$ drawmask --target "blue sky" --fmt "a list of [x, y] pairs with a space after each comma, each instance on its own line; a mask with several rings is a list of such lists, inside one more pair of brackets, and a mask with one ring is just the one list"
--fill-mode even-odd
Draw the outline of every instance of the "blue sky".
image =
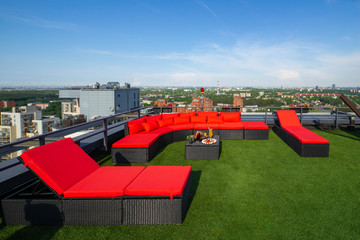
[[129, 82], [134, 86], [215, 86], [218, 79], [221, 86], [286, 87], [298, 87], [331, 86], [360, 87], [360, 0], [303, 0], [299, 1], [271, 0], [229, 0], [225, 1], [203, 0], [154, 0], [150, 1], [132, 0], [111, 1], [79, 0], [66, 1], [60, 0], [0, 0], [0, 86], [67, 86], [90, 85], [96, 82], [104, 83], [110, 81]]

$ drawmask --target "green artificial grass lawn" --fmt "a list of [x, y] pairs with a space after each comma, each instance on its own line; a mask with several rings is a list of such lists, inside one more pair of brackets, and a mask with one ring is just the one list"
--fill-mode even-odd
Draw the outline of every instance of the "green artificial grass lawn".
[[[301, 158], [270, 130], [270, 140], [223, 140], [220, 160], [196, 160], [186, 161], [184, 157], [184, 142], [178, 142], [167, 146], [149, 164], [132, 164], [136, 165], [191, 165], [193, 172], [192, 200], [183, 225], [109, 226], [8, 226], [0, 225], [0, 239], [84, 239], [232, 239], [360, 239], [360, 131], [350, 132], [336, 130], [332, 131], [314, 131], [330, 141], [330, 158]], [[102, 154], [94, 157], [103, 165], [111, 166], [111, 156]]]

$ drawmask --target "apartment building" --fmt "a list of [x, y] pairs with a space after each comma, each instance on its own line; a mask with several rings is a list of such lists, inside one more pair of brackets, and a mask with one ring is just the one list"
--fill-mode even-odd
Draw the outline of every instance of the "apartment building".
[[124, 112], [141, 107], [140, 106], [140, 88], [131, 88], [129, 83], [125, 83], [125, 87], [121, 87], [118, 82], [110, 82], [103, 85], [96, 83], [93, 87], [77, 89], [65, 89], [59, 91], [59, 98], [74, 99], [79, 102], [80, 110], [80, 114], [83, 114], [86, 120], [88, 121], [96, 117], [101, 117], [108, 116]]

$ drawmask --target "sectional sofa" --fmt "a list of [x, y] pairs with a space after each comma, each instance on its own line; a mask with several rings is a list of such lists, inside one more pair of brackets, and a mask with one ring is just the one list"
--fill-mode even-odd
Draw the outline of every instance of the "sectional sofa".
[[198, 130], [207, 132], [209, 128], [213, 129], [213, 134], [220, 135], [221, 139], [269, 139], [269, 128], [264, 122], [256, 121], [241, 121], [241, 112], [192, 112], [190, 113], [180, 113], [164, 114], [140, 118], [128, 122], [125, 127], [125, 137], [116, 142], [112, 146], [112, 161], [115, 163], [134, 163], [149, 162], [158, 152], [162, 148], [171, 143], [186, 140], [186, 136], [194, 134]]

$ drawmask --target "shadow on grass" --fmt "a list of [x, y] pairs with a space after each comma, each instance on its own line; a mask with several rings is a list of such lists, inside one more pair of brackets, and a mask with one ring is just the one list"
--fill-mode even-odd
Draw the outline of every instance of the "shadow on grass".
[[[330, 134], [346, 138], [351, 139], [356, 141], [360, 141], [360, 131], [357, 130], [355, 131], [342, 130], [338, 132], [339, 131], [334, 132], [332, 131], [320, 130], [329, 134]], [[347, 136], [341, 133], [342, 132], [355, 136], [353, 137]]]
[[6, 240], [28, 239], [51, 239], [58, 231], [62, 226], [26, 226], [17, 231]]
[[192, 185], [191, 190], [191, 195], [189, 205], [189, 208], [194, 198], [198, 188], [200, 180], [201, 175], [201, 171], [192, 171], [191, 176]]

